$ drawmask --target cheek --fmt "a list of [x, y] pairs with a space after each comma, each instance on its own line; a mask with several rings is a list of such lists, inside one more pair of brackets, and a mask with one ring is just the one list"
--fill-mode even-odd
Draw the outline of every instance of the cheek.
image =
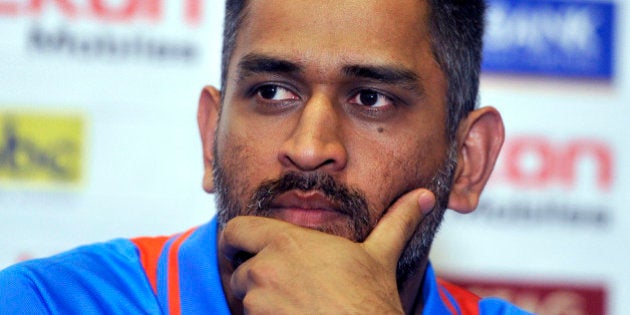
[[229, 176], [232, 183], [233, 188], [240, 192], [238, 198], [242, 201], [247, 201], [250, 197], [256, 187], [265, 180], [275, 178], [278, 176], [276, 156], [273, 152], [275, 145], [268, 141], [274, 137], [268, 137], [262, 136], [262, 133], [255, 128], [249, 128], [233, 123], [221, 125], [217, 140], [218, 158], [227, 176]]
[[361, 168], [356, 172], [357, 176], [354, 180], [359, 188], [366, 194], [372, 210], [377, 213], [371, 214], [377, 218], [401, 195], [414, 189], [428, 186], [439, 168], [444, 157], [440, 154], [435, 153], [444, 151], [437, 147], [435, 143], [425, 141], [418, 144], [407, 141], [400, 142], [389, 141], [379, 144], [372, 143], [368, 148], [380, 148], [376, 150], [367, 150], [357, 155], [356, 166]]

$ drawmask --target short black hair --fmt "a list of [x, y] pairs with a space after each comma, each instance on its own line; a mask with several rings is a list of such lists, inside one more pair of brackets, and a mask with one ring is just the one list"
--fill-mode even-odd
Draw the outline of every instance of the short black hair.
[[[484, 0], [427, 0], [430, 7], [430, 14], [429, 29], [434, 57], [447, 78], [447, 87], [446, 104], [448, 104], [448, 114], [446, 123], [449, 140], [453, 141], [460, 121], [477, 107], [478, 100], [479, 78], [482, 58], [483, 36], [485, 24], [485, 15], [486, 5]], [[222, 55], [221, 86], [225, 91], [229, 62], [234, 50], [238, 31], [246, 15], [246, 0], [226, 0]]]
[[429, 0], [430, 8], [430, 30], [431, 43], [434, 57], [447, 78], [447, 86], [446, 104], [448, 104], [448, 116], [447, 126], [450, 139], [454, 139], [459, 122], [478, 106], [479, 77], [481, 68], [486, 5], [484, 0]]

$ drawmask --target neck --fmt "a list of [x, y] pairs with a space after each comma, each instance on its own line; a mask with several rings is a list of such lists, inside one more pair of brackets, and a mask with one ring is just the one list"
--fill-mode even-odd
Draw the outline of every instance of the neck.
[[404, 282], [399, 288], [399, 294], [405, 314], [422, 314], [423, 306], [424, 302], [422, 296], [422, 287], [424, 279], [424, 276], [428, 262], [426, 259], [420, 262], [417, 272]]

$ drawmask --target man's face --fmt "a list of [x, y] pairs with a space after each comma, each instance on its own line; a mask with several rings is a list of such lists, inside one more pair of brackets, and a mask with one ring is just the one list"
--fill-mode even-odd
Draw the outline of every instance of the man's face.
[[[387, 209], [402, 194], [419, 187], [429, 187], [436, 193], [441, 209], [446, 205], [452, 164], [446, 162], [449, 145], [446, 136], [446, 81], [432, 54], [428, 31], [428, 9], [425, 2], [416, 0], [396, 1], [359, 0], [341, 1], [252, 0], [248, 5], [244, 21], [239, 30], [235, 48], [229, 65], [222, 110], [216, 135], [214, 168], [221, 223], [237, 215], [260, 215], [276, 218], [359, 241], [364, 239]], [[436, 229], [442, 210], [421, 224], [424, 230]], [[424, 242], [425, 252], [431, 242], [418, 233], [416, 243]]]

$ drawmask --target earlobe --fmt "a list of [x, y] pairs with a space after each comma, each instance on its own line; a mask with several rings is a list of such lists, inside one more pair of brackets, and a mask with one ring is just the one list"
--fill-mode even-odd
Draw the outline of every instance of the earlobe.
[[213, 150], [216, 128], [218, 124], [219, 113], [221, 104], [221, 94], [217, 89], [211, 86], [206, 86], [202, 91], [199, 100], [197, 116], [197, 120], [202, 144], [204, 169], [203, 182], [203, 186], [204, 190], [210, 193], [214, 191], [214, 187], [212, 171], [213, 159]]
[[479, 197], [491, 174], [504, 140], [504, 128], [501, 116], [497, 110], [491, 107], [485, 107], [472, 112], [461, 122], [458, 131], [458, 165], [454, 177], [452, 189], [450, 194], [448, 207], [461, 213], [473, 212], [478, 205]]

